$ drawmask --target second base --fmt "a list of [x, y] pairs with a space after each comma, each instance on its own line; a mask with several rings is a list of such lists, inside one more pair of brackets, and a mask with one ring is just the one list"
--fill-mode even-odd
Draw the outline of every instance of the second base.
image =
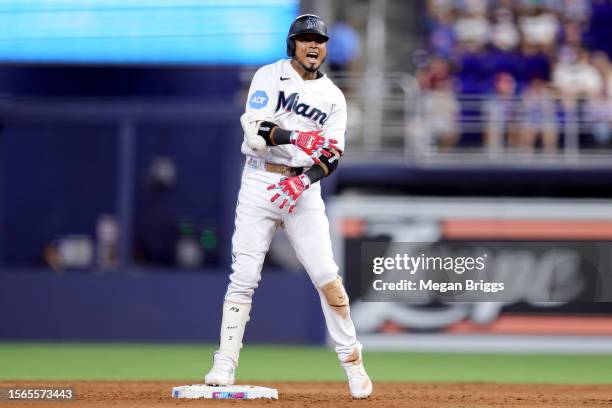
[[194, 399], [198, 398], [213, 399], [255, 399], [259, 398], [278, 399], [278, 393], [277, 389], [255, 386], [243, 385], [221, 386], [211, 386], [199, 384], [188, 385], [173, 387], [172, 394], [172, 398], [190, 398]]

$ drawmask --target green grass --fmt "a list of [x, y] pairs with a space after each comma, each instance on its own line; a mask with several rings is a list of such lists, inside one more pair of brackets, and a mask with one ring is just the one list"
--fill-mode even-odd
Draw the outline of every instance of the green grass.
[[[78, 344], [0, 343], [0, 380], [200, 380], [209, 367], [214, 346], [210, 345], [105, 344]], [[578, 384], [612, 383], [612, 356], [544, 355], [483, 355], [427, 353], [367, 352], [365, 356], [366, 366], [374, 381], [407, 381], [472, 382], [479, 381]], [[239, 380], [267, 381], [278, 380], [287, 381], [344, 380], [344, 374], [339, 366], [334, 352], [326, 348], [294, 346], [262, 346], [248, 345], [243, 349], [238, 375]]]

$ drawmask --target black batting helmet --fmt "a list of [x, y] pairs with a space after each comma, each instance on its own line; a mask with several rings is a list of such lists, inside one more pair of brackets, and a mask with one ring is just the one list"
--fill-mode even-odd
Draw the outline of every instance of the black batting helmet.
[[325, 23], [321, 18], [313, 14], [305, 14], [297, 17], [291, 25], [286, 39], [287, 47], [287, 55], [291, 57], [295, 54], [295, 44], [294, 37], [301, 34], [306, 34], [310, 33], [319, 35], [325, 38], [325, 41], [329, 40]]

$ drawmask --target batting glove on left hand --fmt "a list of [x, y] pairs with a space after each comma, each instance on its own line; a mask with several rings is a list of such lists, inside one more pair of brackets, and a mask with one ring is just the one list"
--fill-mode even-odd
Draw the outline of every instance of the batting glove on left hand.
[[294, 130], [290, 137], [291, 143], [299, 148], [309, 155], [315, 164], [319, 164], [321, 162], [318, 157], [322, 154], [327, 157], [331, 157], [331, 153], [327, 150], [323, 149], [334, 149], [338, 150], [337, 144], [337, 140], [331, 139], [320, 135], [322, 131], [321, 130], [313, 131], [304, 131]]
[[280, 190], [269, 200], [274, 203], [277, 199], [281, 198], [279, 209], [283, 209], [287, 205], [289, 205], [288, 213], [292, 213], [298, 199], [305, 190], [309, 188], [311, 182], [307, 175], [302, 174], [302, 175], [281, 179], [278, 183], [268, 186], [267, 190]]

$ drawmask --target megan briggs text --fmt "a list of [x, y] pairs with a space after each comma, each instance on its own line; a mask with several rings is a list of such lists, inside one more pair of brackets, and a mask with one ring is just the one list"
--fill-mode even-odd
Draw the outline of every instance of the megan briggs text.
[[381, 280], [373, 280], [372, 285], [373, 289], [377, 291], [434, 291], [442, 293], [452, 291], [456, 292], [469, 291], [478, 291], [488, 293], [496, 293], [504, 290], [504, 282], [486, 282], [482, 280], [477, 281], [468, 279], [463, 282], [435, 282], [431, 280], [426, 280], [422, 279], [417, 281], [407, 280], [402, 280], [395, 282], [385, 282]]

